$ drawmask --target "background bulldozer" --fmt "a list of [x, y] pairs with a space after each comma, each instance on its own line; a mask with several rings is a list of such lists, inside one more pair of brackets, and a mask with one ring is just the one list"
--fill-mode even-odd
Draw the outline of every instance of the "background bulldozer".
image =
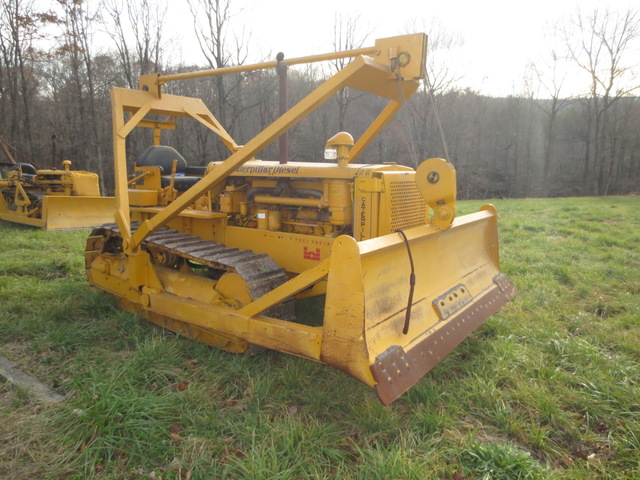
[[[141, 77], [139, 90], [116, 88], [112, 90], [116, 192], [115, 222], [95, 229], [88, 238], [85, 256], [89, 282], [116, 297], [121, 305], [172, 331], [232, 352], [250, 352], [270, 348], [331, 365], [375, 388], [383, 403], [393, 402], [516, 293], [512, 285], [499, 269], [496, 209], [489, 205], [472, 215], [455, 217], [456, 172], [445, 159], [426, 159], [416, 170], [390, 162], [379, 165], [357, 163], [368, 145], [418, 87], [425, 71], [426, 35], [416, 34], [377, 40], [372, 48], [200, 72], [162, 76], [158, 74]], [[199, 99], [166, 94], [161, 86], [169, 81], [349, 57], [353, 60], [248, 142], [239, 146]], [[348, 87], [387, 99], [388, 103], [357, 140], [344, 131], [327, 140], [324, 164], [259, 160], [256, 155], [339, 90]], [[219, 137], [229, 149], [228, 159], [195, 168], [173, 148], [161, 144], [161, 133], [184, 119], [194, 120]], [[137, 127], [154, 129], [154, 144], [138, 154], [134, 173], [128, 174], [126, 160], [126, 137]], [[315, 323], [296, 313], [296, 301], [315, 296], [324, 301], [323, 318]]]
[[62, 163], [62, 170], [56, 168], [46, 169], [37, 169], [31, 163], [15, 162], [4, 142], [0, 139], [5, 153], [9, 161], [2, 163], [9, 166], [3, 178], [0, 176], [0, 219], [38, 227], [48, 230], [87, 228], [102, 224], [113, 218], [114, 197], [101, 197], [98, 175], [90, 172], [70, 170], [71, 161], [65, 159]]

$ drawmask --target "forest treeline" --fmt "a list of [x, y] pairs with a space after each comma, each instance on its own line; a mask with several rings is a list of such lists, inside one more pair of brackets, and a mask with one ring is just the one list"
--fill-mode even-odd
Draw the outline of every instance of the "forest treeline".
[[[360, 158], [367, 163], [396, 162], [415, 167], [423, 158], [448, 156], [458, 172], [459, 198], [606, 195], [640, 192], [640, 81], [634, 61], [640, 30], [640, 17], [632, 9], [620, 15], [596, 11], [578, 15], [555, 31], [563, 41], [563, 57], [551, 51], [548, 61], [533, 66], [521, 93], [500, 98], [484, 96], [470, 88], [463, 88], [446, 66], [446, 54], [451, 42], [445, 31], [430, 32], [429, 80], [421, 87]], [[246, 63], [250, 40], [234, 31], [230, 0], [188, 0], [204, 61], [203, 65], [172, 65], [165, 61], [163, 30], [165, 19], [162, 2], [105, 0], [94, 10], [83, 0], [55, 0], [47, 10], [38, 9], [32, 0], [0, 0], [0, 137], [7, 142], [16, 161], [29, 161], [42, 168], [69, 158], [76, 168], [98, 172], [106, 192], [113, 190], [110, 88], [114, 86], [137, 88], [138, 76], [152, 72], [171, 73], [216, 68]], [[170, 83], [165, 86], [165, 92], [201, 98], [240, 145], [248, 141], [278, 116], [278, 80], [275, 70], [262, 71]], [[291, 161], [322, 161], [324, 142], [339, 131], [346, 130], [357, 138], [385, 105], [381, 99], [345, 89], [290, 131], [288, 153]], [[197, 122], [182, 122], [176, 130], [165, 134], [162, 141], [173, 146], [194, 166], [227, 157], [226, 148]], [[302, 98], [343, 65], [338, 61], [327, 65], [289, 69], [288, 80], [289, 105]], [[359, 35], [353, 19], [336, 18], [333, 34], [334, 49], [357, 48], [368, 43], [365, 35]], [[561, 78], [555, 75], [560, 60], [573, 63], [587, 78], [584, 95], [564, 95]], [[135, 135], [131, 140], [132, 163], [151, 141], [150, 132]], [[100, 28], [109, 33], [110, 44], [98, 50], [92, 42], [93, 34]], [[257, 155], [260, 159], [278, 159], [276, 143]]]

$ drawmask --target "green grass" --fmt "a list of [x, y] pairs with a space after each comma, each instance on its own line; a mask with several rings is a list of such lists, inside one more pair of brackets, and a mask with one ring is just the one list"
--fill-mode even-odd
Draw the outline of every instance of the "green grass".
[[[225, 478], [236, 479], [640, 479], [640, 197], [494, 201], [499, 211], [502, 268], [520, 290], [517, 298], [490, 319], [395, 404], [383, 407], [371, 389], [328, 367], [272, 351], [255, 357], [227, 354], [171, 334], [117, 308], [105, 295], [87, 288], [82, 253], [86, 231], [54, 234], [0, 222], [0, 353], [69, 398], [62, 404], [44, 407], [31, 403], [26, 392], [0, 381], [0, 479], [128, 479], [133, 478], [196, 479]], [[475, 212], [482, 202], [462, 202], [461, 213]]]

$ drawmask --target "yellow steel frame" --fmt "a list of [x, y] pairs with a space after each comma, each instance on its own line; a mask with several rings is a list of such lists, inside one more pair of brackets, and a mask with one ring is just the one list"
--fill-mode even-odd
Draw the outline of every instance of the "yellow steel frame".
[[[123, 247], [126, 253], [132, 253], [149, 234], [164, 225], [205, 193], [215, 189], [226, 177], [314, 110], [331, 96], [344, 87], [353, 88], [388, 98], [390, 102], [372, 123], [352, 149], [350, 161], [354, 161], [379, 132], [392, 118], [402, 105], [416, 90], [423, 75], [426, 49], [426, 37], [423, 33], [377, 40], [376, 47], [288, 60], [287, 65], [357, 56], [348, 66], [337, 73], [266, 128], [244, 146], [238, 146], [203, 103], [197, 99], [164, 94], [160, 86], [168, 81], [267, 68], [274, 66], [274, 62], [215, 70], [166, 76], [155, 74], [141, 77], [141, 90], [112, 89], [115, 175], [116, 179], [116, 220], [123, 236]], [[131, 233], [129, 218], [128, 179], [126, 167], [126, 137], [136, 127], [144, 123], [152, 124], [146, 115], [162, 115], [194, 118], [219, 136], [232, 153], [229, 158], [219, 165], [194, 186], [152, 218], [145, 221], [135, 233]], [[125, 118], [125, 111], [132, 114], [130, 118]], [[370, 54], [373, 58], [361, 56]]]
[[[331, 239], [330, 246], [323, 245], [319, 261], [268, 293], [234, 309], [214, 295], [215, 281], [201, 278], [194, 282], [190, 273], [152, 265], [150, 255], [140, 247], [147, 236], [159, 228], [178, 220], [180, 213], [202, 196], [218, 191], [224, 179], [253, 159], [255, 155], [342, 88], [349, 87], [387, 98], [389, 102], [351, 149], [349, 161], [353, 162], [417, 88], [424, 71], [426, 36], [421, 34], [378, 40], [373, 48], [288, 60], [287, 65], [355, 56], [354, 60], [243, 146], [237, 144], [200, 100], [162, 93], [162, 85], [168, 81], [275, 67], [275, 62], [217, 70], [167, 76], [151, 75], [141, 77], [141, 90], [112, 89], [116, 194], [116, 220], [123, 239], [123, 254], [100, 253], [102, 237], [99, 231], [87, 241], [86, 262], [91, 283], [115, 294], [125, 307], [138, 312], [148, 319], [180, 333], [232, 351], [242, 352], [252, 343], [329, 364], [376, 388], [384, 404], [395, 400], [476, 327], [514, 295], [514, 289], [499, 271], [496, 210], [488, 205], [476, 214], [455, 218], [455, 170], [443, 159], [430, 159], [415, 173], [406, 169], [407, 174], [424, 177], [415, 181], [427, 204], [435, 210], [435, 220], [402, 232], [378, 236], [364, 233], [356, 238], [346, 235]], [[163, 125], [147, 116], [192, 117], [218, 135], [230, 150], [230, 157], [212, 167], [202, 179], [164, 208], [137, 208], [146, 215], [134, 234], [131, 229], [125, 144], [126, 136], [137, 126], [154, 128], [156, 143]], [[327, 293], [322, 327], [313, 327], [260, 315], [267, 310], [301, 293]], [[357, 189], [374, 192], [384, 186], [374, 174], [376, 170], [405, 171], [397, 165], [359, 168]], [[355, 178], [353, 165], [325, 166], [304, 167], [304, 172], [317, 171], [332, 178]], [[369, 211], [379, 211], [373, 195]], [[281, 245], [291, 245], [291, 235]], [[406, 294], [411, 277], [411, 294]], [[242, 233], [226, 227], [236, 236]], [[413, 258], [419, 271], [413, 272]]]

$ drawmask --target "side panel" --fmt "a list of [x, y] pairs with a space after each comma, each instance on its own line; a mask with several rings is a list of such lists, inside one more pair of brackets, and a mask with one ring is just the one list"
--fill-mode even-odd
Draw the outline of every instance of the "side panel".
[[225, 231], [225, 245], [243, 250], [251, 250], [256, 253], [266, 253], [281, 267], [289, 272], [300, 273], [317, 265], [319, 261], [323, 260], [331, 255], [331, 247], [335, 239], [324, 237], [238, 227], [227, 227]]
[[390, 234], [399, 229], [403, 230], [428, 224], [428, 210], [426, 202], [417, 187], [415, 171], [410, 172], [384, 172], [381, 176], [384, 183], [384, 195], [381, 195], [381, 203], [379, 212], [378, 231], [374, 237]]
[[66, 172], [70, 178], [73, 186], [72, 193], [75, 196], [100, 196], [99, 177], [97, 174], [89, 172], [83, 172], [73, 171], [71, 172]]
[[374, 213], [379, 212], [380, 195], [384, 190], [384, 184], [377, 178], [365, 177], [356, 179], [354, 190], [354, 217], [353, 231], [355, 239], [361, 241], [378, 236], [378, 216]]

